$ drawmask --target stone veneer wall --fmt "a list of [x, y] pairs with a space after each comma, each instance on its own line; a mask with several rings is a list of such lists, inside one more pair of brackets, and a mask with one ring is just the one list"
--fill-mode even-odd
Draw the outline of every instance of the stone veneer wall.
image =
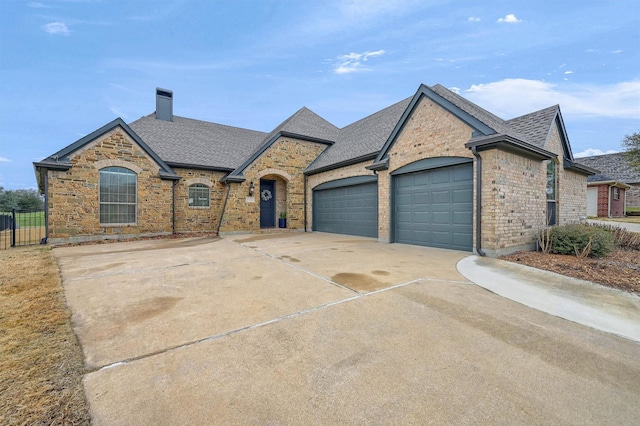
[[[174, 168], [174, 172], [183, 178], [177, 182], [175, 189], [175, 232], [180, 233], [205, 232], [216, 232], [218, 228], [225, 196], [226, 196], [226, 186], [219, 181], [226, 174], [223, 172], [207, 170]], [[209, 187], [210, 191], [210, 207], [189, 207], [189, 186], [194, 184], [203, 184]]]
[[285, 137], [281, 137], [258, 158], [244, 170], [245, 181], [241, 183], [231, 183], [230, 191], [220, 230], [223, 233], [243, 232], [260, 230], [260, 205], [258, 192], [254, 193], [253, 201], [248, 197], [249, 185], [253, 181], [257, 189], [261, 177], [270, 178], [277, 176], [286, 181], [286, 200], [287, 228], [292, 229], [304, 230], [304, 171], [309, 164], [316, 159], [327, 146], [323, 144], [316, 143]]
[[[160, 180], [158, 166], [122, 129], [116, 128], [75, 152], [70, 159], [73, 166], [67, 171], [48, 171], [48, 206], [49, 238], [52, 243], [71, 241], [78, 241], [131, 235], [172, 233], [172, 181]], [[127, 168], [137, 173], [137, 222], [132, 225], [102, 227], [99, 222], [99, 170], [110, 166], [118, 166]]]

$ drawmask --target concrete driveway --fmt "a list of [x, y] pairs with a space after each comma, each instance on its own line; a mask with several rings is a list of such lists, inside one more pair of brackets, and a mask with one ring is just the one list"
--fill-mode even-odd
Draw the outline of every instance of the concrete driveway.
[[640, 348], [638, 344], [530, 309], [473, 285], [458, 273], [454, 265], [468, 253], [394, 244], [381, 244], [371, 239], [316, 233], [237, 236], [229, 239], [203, 238], [147, 241], [61, 248], [53, 250], [61, 268], [67, 301], [73, 313], [73, 325], [84, 349], [88, 371], [84, 382], [94, 424], [384, 424], [467, 423], [634, 424], [640, 416]]

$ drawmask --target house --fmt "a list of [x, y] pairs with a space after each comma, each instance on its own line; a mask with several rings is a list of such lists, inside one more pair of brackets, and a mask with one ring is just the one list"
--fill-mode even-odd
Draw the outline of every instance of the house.
[[[592, 168], [600, 171], [600, 174], [590, 176], [588, 181], [591, 193], [589, 200], [590, 211], [588, 211], [588, 216], [609, 216], [599, 208], [597, 214], [590, 214], [595, 213], [594, 206], [596, 195], [596, 187], [602, 186], [608, 181], [611, 187], [622, 190], [626, 208], [633, 207], [640, 207], [640, 171], [633, 168], [626, 159], [624, 153], [616, 153], [580, 158], [580, 163]], [[604, 191], [601, 193], [610, 192], [605, 187], [597, 191]], [[606, 204], [606, 198], [602, 200]], [[611, 188], [611, 192], [615, 191]]]
[[586, 178], [595, 171], [575, 162], [558, 105], [505, 121], [440, 85], [421, 85], [414, 95], [340, 129], [304, 107], [267, 133], [174, 116], [172, 91], [156, 89], [156, 112], [128, 124], [118, 118], [34, 165], [39, 188], [46, 198], [49, 242], [55, 243], [132, 236], [213, 231], [221, 234], [262, 232], [275, 227], [280, 213], [286, 214], [288, 230], [315, 231], [375, 237], [382, 242], [404, 243], [477, 252], [493, 256], [534, 247], [536, 231], [546, 225], [575, 222], [586, 216]]
[[616, 181], [612, 178], [603, 174], [597, 174], [588, 177], [587, 190], [587, 215], [590, 217], [624, 217], [626, 213], [625, 203], [626, 191], [633, 187], [624, 183]]

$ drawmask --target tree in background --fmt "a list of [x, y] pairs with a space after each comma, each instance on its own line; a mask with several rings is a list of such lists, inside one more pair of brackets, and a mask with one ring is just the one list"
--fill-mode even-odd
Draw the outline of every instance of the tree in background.
[[636, 132], [630, 135], [626, 135], [622, 142], [625, 149], [625, 157], [631, 166], [640, 172], [640, 132]]
[[6, 190], [0, 186], [0, 211], [9, 211], [12, 209], [44, 209], [44, 203], [42, 198], [35, 189]]

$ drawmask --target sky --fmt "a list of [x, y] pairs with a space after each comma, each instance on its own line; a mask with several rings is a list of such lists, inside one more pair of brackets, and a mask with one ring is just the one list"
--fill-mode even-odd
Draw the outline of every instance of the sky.
[[156, 86], [174, 91], [174, 115], [268, 132], [304, 105], [340, 128], [415, 94], [420, 84], [441, 84], [506, 120], [559, 103], [575, 157], [620, 151], [624, 136], [640, 130], [640, 1], [581, 1], [557, 0], [517, 1], [373, 0], [315, 1], [295, 0], [128, 0], [0, 0], [0, 186], [10, 190], [36, 188], [32, 162], [41, 160], [120, 116], [127, 123], [154, 112]]

